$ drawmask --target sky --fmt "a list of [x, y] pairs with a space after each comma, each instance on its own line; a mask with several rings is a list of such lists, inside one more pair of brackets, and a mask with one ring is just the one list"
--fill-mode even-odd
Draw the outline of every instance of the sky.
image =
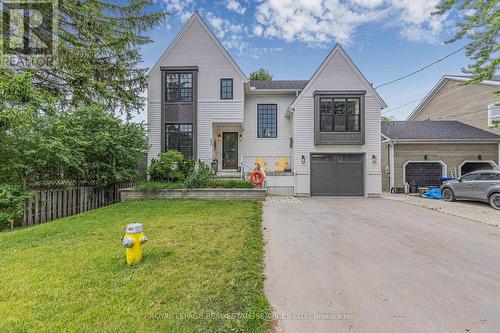
[[[431, 15], [439, 0], [217, 0], [213, 1], [179, 0], [155, 0], [155, 9], [171, 13], [159, 26], [146, 33], [154, 42], [142, 48], [143, 66], [151, 68], [171, 42], [194, 11], [198, 10], [232, 56], [247, 75], [258, 68], [265, 68], [273, 75], [273, 79], [309, 79], [336, 43], [340, 43], [364, 75], [375, 87], [421, 68], [461, 48], [466, 42], [444, 43], [455, 34], [457, 19], [454, 15], [439, 16]], [[402, 81], [376, 89], [389, 106], [381, 113], [396, 120], [404, 120], [439, 80], [445, 74], [462, 74], [461, 69], [471, 62], [463, 50], [427, 69]], [[146, 111], [133, 118], [137, 121], [146, 120]]]

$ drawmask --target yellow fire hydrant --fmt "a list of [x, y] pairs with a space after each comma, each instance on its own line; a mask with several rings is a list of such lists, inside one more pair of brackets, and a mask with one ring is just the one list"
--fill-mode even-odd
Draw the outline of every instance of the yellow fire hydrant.
[[145, 236], [143, 232], [143, 228], [142, 224], [138, 223], [127, 224], [124, 234], [122, 238], [122, 246], [126, 248], [126, 259], [129, 266], [135, 263], [139, 263], [142, 259], [142, 245], [149, 240], [147, 236]]

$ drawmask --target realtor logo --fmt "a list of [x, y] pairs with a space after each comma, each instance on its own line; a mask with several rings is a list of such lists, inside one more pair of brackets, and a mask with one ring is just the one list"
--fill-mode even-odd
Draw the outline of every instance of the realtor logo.
[[2, 60], [8, 67], [20, 67], [24, 68], [43, 67], [49, 67], [54, 65], [56, 50], [56, 44], [54, 40], [55, 32], [57, 25], [56, 8], [58, 2], [50, 0], [26, 1], [28, 0], [2, 0], [1, 4], [2, 20], [2, 32], [3, 40], [0, 45]]

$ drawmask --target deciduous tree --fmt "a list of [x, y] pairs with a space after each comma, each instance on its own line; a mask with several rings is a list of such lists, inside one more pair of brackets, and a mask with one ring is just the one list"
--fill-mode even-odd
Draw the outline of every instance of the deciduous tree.
[[468, 39], [469, 43], [466, 47], [466, 54], [474, 62], [462, 70], [466, 73], [471, 74], [475, 77], [467, 83], [475, 83], [492, 78], [498, 70], [500, 66], [500, 58], [498, 53], [500, 49], [499, 37], [500, 29], [500, 8], [498, 0], [442, 0], [437, 7], [435, 15], [441, 15], [449, 13], [456, 13], [462, 20], [456, 24], [458, 29], [454, 37], [447, 42], [450, 43], [464, 39]]

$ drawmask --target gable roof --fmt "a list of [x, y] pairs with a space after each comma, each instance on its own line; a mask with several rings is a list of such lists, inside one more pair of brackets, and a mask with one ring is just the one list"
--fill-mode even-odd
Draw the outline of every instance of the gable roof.
[[[447, 78], [456, 80], [465, 81], [466, 81], [471, 79], [475, 77], [472, 75], [445, 75]], [[480, 82], [483, 84], [496, 85], [498, 84], [495, 82], [500, 82], [500, 75], [493, 75], [491, 79]]]
[[[430, 101], [434, 96], [449, 80], [465, 82], [473, 78], [470, 74], [469, 76], [465, 75], [444, 75], [426, 96], [417, 106], [413, 112], [407, 117], [407, 120], [413, 120], [418, 114]], [[483, 84], [495, 86], [500, 86], [500, 75], [496, 75], [490, 80], [486, 80], [481, 82], [480, 84]]]
[[426, 120], [424, 121], [398, 121], [382, 122], [381, 131], [384, 136], [392, 140], [417, 140], [421, 141], [434, 140], [463, 140], [468, 141], [481, 140], [500, 141], [500, 136], [490, 132], [456, 121], [432, 121]]
[[309, 80], [249, 80], [250, 89], [265, 90], [290, 90], [294, 91], [303, 90], [307, 84]]
[[297, 96], [290, 106], [290, 108], [294, 108], [298, 100], [300, 100], [307, 88], [313, 83], [336, 53], [340, 53], [347, 61], [353, 70], [358, 76], [365, 84], [367, 90], [371, 92], [378, 100], [382, 108], [388, 107], [387, 105], [371, 84], [361, 72], [357, 66], [353, 62], [348, 55], [341, 46], [337, 43], [312, 76], [308, 81], [307, 85], [303, 89], [301, 93]]
[[201, 23], [200, 24], [203, 28], [214, 41], [219, 48], [234, 68], [241, 76], [244, 82], [248, 81], [247, 77], [236, 62], [222, 44], [198, 12], [199, 11], [195, 11], [185, 24], [181, 31], [177, 35], [160, 57], [155, 64], [151, 69], [148, 74], [149, 75], [158, 68], [163, 61], [168, 55], [185, 33], [194, 21]]

